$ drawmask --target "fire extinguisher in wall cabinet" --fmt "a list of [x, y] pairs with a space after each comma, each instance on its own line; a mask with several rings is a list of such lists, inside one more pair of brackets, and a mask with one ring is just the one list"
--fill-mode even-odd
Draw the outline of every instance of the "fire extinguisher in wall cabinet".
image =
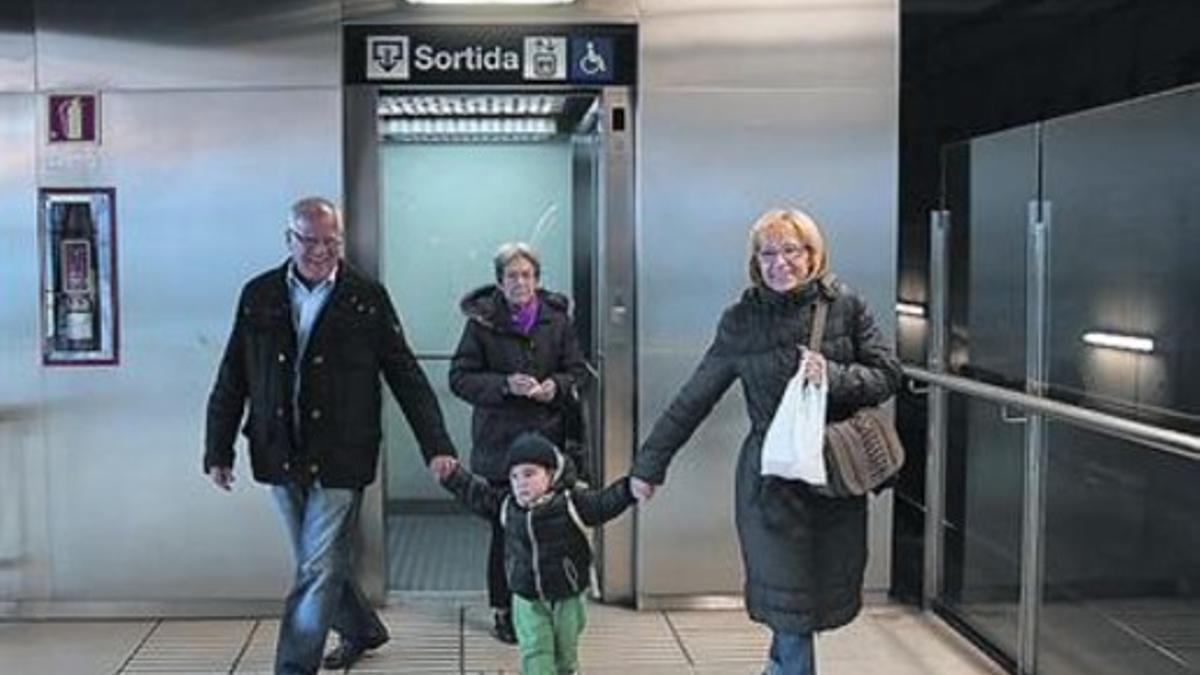
[[42, 276], [44, 329], [43, 362], [47, 365], [92, 365], [116, 363], [117, 335], [114, 202], [116, 192], [110, 188], [47, 188], [41, 190]]
[[55, 324], [54, 349], [72, 352], [100, 350], [100, 305], [97, 289], [98, 263], [95, 226], [89, 203], [60, 202], [52, 205], [50, 215], [54, 263]]

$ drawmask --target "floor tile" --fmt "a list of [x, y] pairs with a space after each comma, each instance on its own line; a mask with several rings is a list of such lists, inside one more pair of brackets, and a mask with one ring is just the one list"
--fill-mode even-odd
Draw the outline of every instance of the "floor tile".
[[[210, 674], [235, 672], [244, 675], [270, 675], [273, 665], [278, 623], [277, 619], [212, 621], [68, 622], [0, 623], [0, 673], [18, 675]], [[580, 675], [760, 675], [770, 636], [768, 629], [749, 621], [742, 611], [646, 612], [588, 603], [588, 624], [580, 643]], [[518, 675], [519, 657], [516, 647], [502, 644], [490, 636], [491, 613], [484, 600], [406, 599], [380, 612], [393, 637], [388, 644], [367, 654], [352, 671], [366, 675]], [[821, 675], [1003, 675], [1001, 670], [940, 621], [908, 608], [884, 606], [867, 608], [851, 625], [817, 636], [817, 654]]]
[[686, 668], [689, 664], [664, 615], [659, 612], [639, 612], [629, 609], [589, 603], [588, 610], [588, 622], [580, 643], [579, 655], [581, 667], [589, 672], [617, 671], [623, 669], [628, 673], [630, 667], [667, 669], [679, 667]]
[[680, 612], [667, 612], [666, 617], [676, 634], [692, 664], [698, 669], [708, 668], [705, 672], [753, 672], [756, 668], [746, 664], [756, 664], [759, 671], [770, 642], [770, 631], [765, 627], [750, 621], [744, 611]]
[[111, 675], [127, 661], [141, 642], [156, 624], [152, 621], [114, 622], [57, 622], [0, 623], [0, 674]]
[[250, 638], [255, 620], [227, 621], [164, 621], [156, 625], [133, 657], [125, 664], [124, 673], [229, 673]]

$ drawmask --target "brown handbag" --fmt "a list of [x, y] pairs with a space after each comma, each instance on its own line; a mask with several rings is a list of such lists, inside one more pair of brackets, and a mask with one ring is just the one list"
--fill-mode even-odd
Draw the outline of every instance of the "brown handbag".
[[[903, 466], [905, 453], [897, 432], [888, 414], [879, 406], [867, 406], [859, 409], [847, 419], [826, 425], [823, 452], [826, 464], [827, 482], [825, 486], [815, 486], [816, 491], [824, 495], [838, 497], [861, 496], [872, 490], [881, 489]], [[814, 311], [813, 323], [808, 349], [820, 353], [829, 303], [818, 297]]]

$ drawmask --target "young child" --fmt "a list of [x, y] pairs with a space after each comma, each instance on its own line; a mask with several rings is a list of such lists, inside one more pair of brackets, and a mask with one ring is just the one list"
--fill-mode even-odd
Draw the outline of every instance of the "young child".
[[604, 489], [573, 489], [572, 469], [553, 443], [538, 434], [526, 433], [514, 439], [508, 454], [510, 489], [495, 488], [458, 465], [442, 479], [445, 487], [472, 510], [488, 518], [498, 518], [505, 532], [505, 571], [512, 594], [512, 609], [523, 675], [562, 675], [576, 672], [578, 639], [585, 625], [585, 594], [589, 586], [592, 555], [584, 527], [599, 525], [620, 515], [633, 501], [628, 478], [619, 479]]

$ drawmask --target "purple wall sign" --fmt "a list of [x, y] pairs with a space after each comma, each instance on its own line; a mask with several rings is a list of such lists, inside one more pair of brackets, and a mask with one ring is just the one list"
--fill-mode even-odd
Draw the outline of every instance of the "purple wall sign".
[[55, 94], [48, 97], [48, 126], [50, 142], [96, 142], [98, 138], [98, 96], [94, 94]]

